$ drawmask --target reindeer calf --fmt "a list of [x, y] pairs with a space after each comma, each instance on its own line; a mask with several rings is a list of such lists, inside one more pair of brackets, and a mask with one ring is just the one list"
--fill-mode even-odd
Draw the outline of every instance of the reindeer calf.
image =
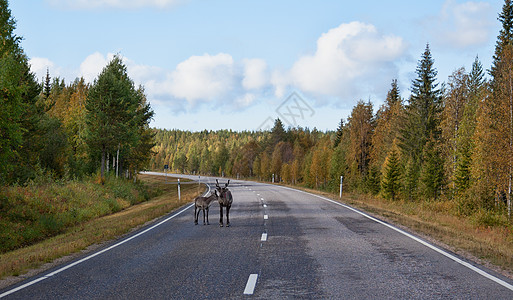
[[[198, 220], [200, 211], [203, 211], [203, 225], [209, 224], [208, 217], [209, 206], [213, 201], [218, 199], [218, 195], [216, 190], [214, 190], [214, 193], [207, 197], [199, 196], [195, 198], [194, 203], [195, 201], [194, 220], [194, 224], [198, 226]], [[205, 210], [206, 212], [206, 224], [205, 221]]]

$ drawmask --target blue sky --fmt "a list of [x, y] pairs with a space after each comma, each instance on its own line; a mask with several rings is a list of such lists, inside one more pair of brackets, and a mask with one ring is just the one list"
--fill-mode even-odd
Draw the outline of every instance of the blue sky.
[[417, 62], [429, 42], [440, 82], [446, 82], [451, 73], [462, 66], [469, 70], [477, 54], [485, 68], [489, 68], [500, 26], [497, 17], [502, 8], [503, 1], [464, 1], [450, 0], [416, 1], [397, 0], [383, 1], [265, 1], [149, 0], [35, 0], [30, 1], [10, 1], [10, 8], [17, 22], [17, 34], [24, 38], [22, 45], [38, 78], [43, 78], [48, 66], [51, 76], [59, 76], [69, 82], [80, 76], [92, 82], [113, 55], [118, 53], [123, 57], [130, 76], [137, 85], [143, 85], [155, 112], [153, 127], [196, 131], [206, 129], [258, 130], [267, 128], [273, 119], [280, 117], [286, 125], [335, 130], [341, 118], [347, 118], [353, 106], [361, 99], [373, 102], [376, 109], [382, 104], [392, 80], [397, 78], [403, 97], [408, 98]]

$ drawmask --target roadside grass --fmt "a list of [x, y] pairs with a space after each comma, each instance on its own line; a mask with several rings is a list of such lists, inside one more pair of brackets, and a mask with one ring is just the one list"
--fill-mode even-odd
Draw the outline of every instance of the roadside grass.
[[[176, 182], [176, 178], [157, 176], [145, 175], [141, 174], [137, 177], [142, 181], [149, 195], [156, 192], [159, 196], [154, 197], [147, 201], [140, 201], [134, 196], [133, 201], [114, 199], [119, 206], [115, 213], [99, 216], [97, 212], [89, 220], [71, 225], [58, 234], [31, 245], [0, 254], [0, 280], [10, 276], [19, 276], [33, 269], [38, 268], [59, 258], [84, 250], [93, 245], [114, 239], [126, 233], [135, 228], [164, 215], [192, 201], [194, 197], [203, 192], [206, 186], [195, 184], [181, 184], [181, 201], [178, 201], [177, 188], [176, 184], [168, 184], [172, 180]], [[98, 194], [106, 191], [99, 192], [93, 188], [83, 187], [92, 202], [97, 197], [102, 197]], [[87, 201], [84, 205], [94, 211], [101, 210], [90, 206], [95, 206]], [[74, 198], [67, 201], [79, 201]], [[183, 178], [181, 182], [187, 182]], [[118, 193], [123, 192], [119, 189]]]
[[32, 244], [64, 232], [68, 228], [121, 210], [132, 205], [145, 201], [156, 195], [154, 191], [149, 191], [143, 184], [134, 184], [129, 181], [108, 176], [104, 185], [94, 184], [94, 176], [81, 181], [30, 183], [25, 186], [16, 186], [2, 187], [0, 194], [0, 254], [9, 251]]

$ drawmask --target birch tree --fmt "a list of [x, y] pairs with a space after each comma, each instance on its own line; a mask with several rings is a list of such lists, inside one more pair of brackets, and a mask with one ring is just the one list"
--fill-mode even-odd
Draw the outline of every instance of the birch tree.
[[121, 57], [115, 56], [107, 65], [96, 79], [89, 91], [86, 104], [86, 139], [89, 149], [90, 156], [94, 158], [99, 156], [101, 163], [101, 178], [103, 183], [105, 172], [105, 164], [107, 152], [114, 153], [118, 147], [128, 146], [135, 137], [135, 129], [139, 120], [137, 117], [137, 110], [140, 104], [137, 93], [132, 82], [127, 73], [126, 67], [123, 63]]

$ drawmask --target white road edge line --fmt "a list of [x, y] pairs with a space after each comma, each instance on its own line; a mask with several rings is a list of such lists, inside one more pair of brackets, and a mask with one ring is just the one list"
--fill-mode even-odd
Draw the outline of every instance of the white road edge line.
[[254, 291], [256, 284], [258, 276], [258, 274], [250, 274], [243, 294], [248, 295], [252, 295]]
[[[152, 226], [134, 235], [111, 246], [77, 261], [76, 261], [61, 268], [44, 276], [38, 278], [27, 283], [5, 292], [0, 294], [0, 298], [2, 298], [23, 289], [39, 282], [57, 274], [72, 267], [97, 256], [121, 245], [144, 234], [145, 233], [163, 224], [181, 214], [192, 207], [195, 204], [191, 204], [186, 207], [180, 211], [167, 218]], [[210, 186], [207, 185], [208, 189], [207, 194], [210, 190]]]
[[261, 240], [262, 241], [267, 241], [267, 233], [262, 233]]
[[469, 263], [464, 261], [457, 257], [427, 242], [417, 237], [398, 228], [386, 223], [367, 214], [349, 206], [335, 201], [331, 199], [321, 196], [299, 190], [294, 189], [286, 187], [278, 186], [278, 187], [295, 191], [314, 196], [321, 199], [343, 207], [350, 210], [355, 212], [367, 218], [385, 226], [398, 232], [410, 238], [435, 251], [460, 264], [485, 277], [499, 284], [508, 289], [513, 291], [513, 285], [510, 284], [488, 273]]

